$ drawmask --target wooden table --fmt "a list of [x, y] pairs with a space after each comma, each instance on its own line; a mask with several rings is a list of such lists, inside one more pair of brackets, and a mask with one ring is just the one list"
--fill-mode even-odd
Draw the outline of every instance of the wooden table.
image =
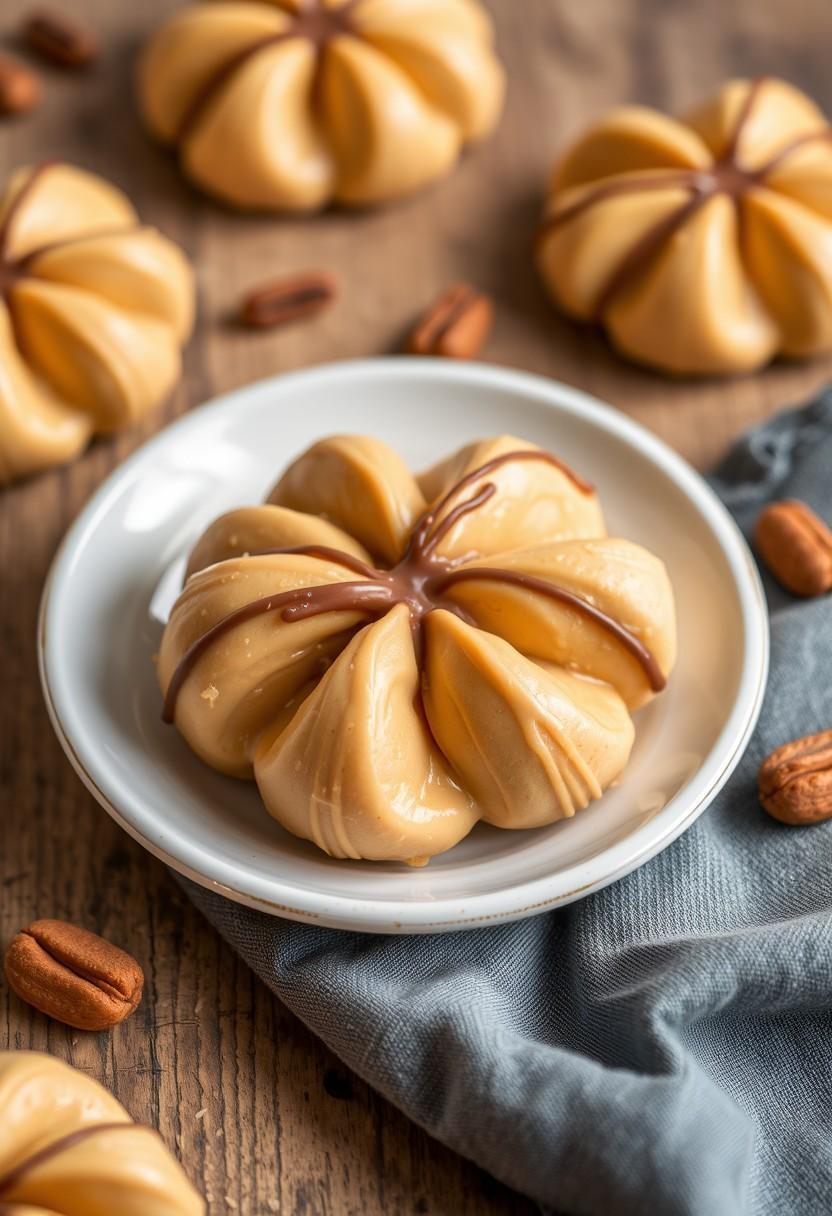
[[[608, 399], [669, 440], [700, 467], [714, 459], [737, 431], [783, 405], [799, 402], [830, 374], [832, 361], [774, 368], [755, 378], [697, 383], [669, 381], [621, 363], [597, 336], [554, 318], [530, 265], [529, 246], [547, 167], [564, 140], [607, 105], [627, 98], [677, 110], [733, 74], [780, 73], [808, 89], [830, 112], [829, 0], [790, 0], [786, 18], [782, 0], [704, 0], [686, 6], [654, 0], [490, 0], [512, 82], [507, 112], [497, 137], [465, 158], [456, 176], [421, 196], [378, 214], [330, 214], [310, 221], [242, 218], [222, 211], [183, 185], [171, 158], [148, 142], [139, 126], [131, 98], [131, 69], [140, 39], [154, 20], [175, 6], [167, 0], [64, 0], [99, 30], [107, 53], [95, 73], [79, 78], [46, 71], [47, 99], [33, 116], [0, 127], [2, 170], [43, 157], [62, 157], [100, 171], [126, 188], [144, 215], [184, 245], [200, 271], [201, 317], [181, 385], [167, 408], [134, 433], [95, 446], [72, 468], [37, 478], [0, 495], [0, 838], [0, 932], [4, 940], [35, 916], [58, 916], [88, 925], [132, 950], [147, 970], [146, 998], [136, 1016], [111, 1034], [84, 1035], [47, 1022], [0, 987], [1, 1045], [49, 1050], [105, 1082], [137, 1118], [156, 1125], [210, 1201], [210, 1213], [391, 1216], [408, 1213], [484, 1216], [531, 1213], [534, 1208], [434, 1142], [351, 1075], [280, 1005], [196, 914], [164, 869], [119, 830], [83, 791], [51, 734], [38, 687], [34, 643], [37, 600], [50, 559], [69, 521], [112, 467], [156, 428], [217, 393], [281, 371], [337, 358], [393, 352], [413, 315], [446, 283], [467, 278], [496, 294], [500, 312], [488, 359], [560, 377]], [[334, 268], [343, 283], [340, 300], [321, 320], [262, 336], [237, 331], [226, 322], [240, 292], [269, 273], [319, 265]], [[3, 0], [2, 32], [9, 43], [29, 0]]]

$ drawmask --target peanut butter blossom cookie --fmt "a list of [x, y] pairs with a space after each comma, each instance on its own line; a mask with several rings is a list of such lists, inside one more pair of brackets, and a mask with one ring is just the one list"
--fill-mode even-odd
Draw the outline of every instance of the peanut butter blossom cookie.
[[194, 293], [191, 269], [179, 248], [152, 228], [141, 225], [129, 199], [103, 179], [66, 164], [49, 163], [16, 171], [0, 198], [0, 484], [76, 457], [94, 433], [113, 432], [135, 422], [164, 399], [180, 374], [180, 349], [192, 326]]
[[334, 199], [352, 205], [374, 204], [408, 194], [449, 172], [464, 145], [491, 132], [502, 108], [505, 75], [494, 53], [491, 20], [475, 0], [250, 0], [190, 5], [172, 15], [152, 36], [140, 65], [140, 104], [147, 126], [162, 141], [177, 148], [184, 172], [200, 187], [241, 208], [312, 211]]
[[422, 862], [454, 845], [481, 819], [500, 828], [536, 828], [582, 811], [619, 776], [628, 761], [635, 734], [630, 712], [660, 693], [675, 660], [674, 598], [662, 562], [634, 542], [608, 536], [596, 490], [553, 455], [508, 435], [472, 443], [416, 479], [396, 452], [372, 437], [338, 436], [318, 442], [287, 469], [263, 505], [235, 510], [213, 522], [191, 552], [186, 581], [164, 632], [157, 665], [166, 716], [205, 762], [222, 773], [255, 780], [267, 810], [281, 825], [335, 857]]
[[619, 351], [632, 358], [674, 373], [733, 373], [759, 368], [778, 354], [799, 357], [832, 350], [832, 129], [811, 99], [780, 80], [731, 80], [710, 100], [680, 122], [642, 106], [614, 109], [572, 146], [555, 170], [537, 252], [538, 266], [554, 300], [565, 313], [602, 324]]
[[155, 1130], [132, 1122], [124, 1108], [97, 1082], [51, 1056], [38, 1052], [0, 1051], [0, 1211], [18, 1216], [111, 1216], [204, 1216], [206, 1206]]

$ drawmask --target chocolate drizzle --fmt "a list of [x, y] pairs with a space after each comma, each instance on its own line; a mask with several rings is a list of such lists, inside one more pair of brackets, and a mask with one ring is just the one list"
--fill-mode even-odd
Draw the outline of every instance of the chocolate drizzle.
[[763, 76], [754, 79], [740, 108], [738, 116], [725, 148], [716, 164], [737, 166], [737, 159], [740, 143], [752, 116], [756, 102], [762, 89], [768, 78]]
[[832, 129], [809, 133], [795, 138], [778, 151], [763, 167], [755, 172], [755, 177], [762, 180], [779, 168], [784, 161], [794, 153], [804, 147], [819, 142], [832, 142]]
[[605, 180], [593, 188], [586, 191], [583, 196], [567, 207], [544, 219], [537, 232], [536, 244], [539, 249], [551, 232], [563, 226], [601, 202], [614, 197], [659, 189], [689, 186], [692, 171], [681, 169], [677, 170], [669, 169], [652, 173], [641, 173], [638, 177], [628, 174]]
[[255, 556], [276, 555], [289, 555], [296, 554], [310, 556], [337, 563], [371, 580], [375, 579], [378, 573], [377, 569], [364, 562], [359, 558], [342, 550], [326, 546], [310, 545], [257, 550]]
[[8, 248], [14, 222], [20, 210], [30, 198], [33, 190], [47, 171], [59, 163], [55, 161], [45, 161], [34, 166], [12, 202], [0, 226], [0, 300], [6, 304], [16, 345], [22, 351], [24, 347], [11, 290], [22, 280], [35, 276], [32, 267], [36, 260], [50, 251], [70, 245], [79, 241], [125, 232], [125, 228], [104, 227], [42, 244], [17, 258], [9, 258]]
[[336, 8], [329, 8], [323, 0], [306, 0], [292, 17], [291, 23], [285, 30], [258, 38], [240, 49], [211, 73], [189, 103], [178, 125], [173, 141], [178, 146], [190, 135], [216, 96], [243, 66], [262, 51], [292, 39], [306, 39], [320, 52], [334, 37], [354, 32], [352, 12], [362, 0], [347, 0]]
[[644, 670], [651, 688], [655, 692], [661, 691], [666, 685], [666, 678], [653, 655], [638, 638], [617, 621], [587, 601], [558, 585], [522, 572], [484, 566], [464, 569], [449, 573], [445, 579], [438, 582], [437, 590], [440, 594], [449, 587], [464, 581], [483, 580], [511, 584], [544, 596], [578, 610], [581, 614], [607, 630], [640, 664]]
[[32, 1154], [0, 1178], [0, 1200], [7, 1199], [11, 1193], [30, 1172], [59, 1154], [68, 1150], [99, 1133], [117, 1130], [139, 1130], [154, 1131], [144, 1125], [134, 1123], [130, 1121], [100, 1123], [81, 1128], [71, 1132]]
[[710, 167], [699, 169], [669, 169], [650, 173], [637, 171], [602, 181], [572, 204], [544, 219], [537, 233], [537, 248], [541, 249], [550, 234], [608, 198], [675, 188], [687, 189], [689, 197], [676, 209], [656, 222], [634, 244], [600, 290], [592, 310], [592, 319], [600, 323], [613, 300], [630, 284], [668, 242], [679, 228], [713, 198], [722, 193], [732, 199], [738, 208], [745, 193], [758, 186], [796, 150], [813, 142], [832, 141], [832, 128], [806, 134], [791, 141], [757, 169], [746, 169], [739, 160], [740, 144], [753, 115], [762, 89], [768, 81], [769, 77], [759, 77], [751, 83], [723, 152]]
[[33, 190], [44, 174], [56, 162], [46, 161], [33, 167], [11, 203], [0, 226], [0, 298], [5, 299], [7, 303], [10, 290], [21, 278], [26, 277], [26, 266], [40, 250], [35, 250], [19, 259], [13, 259], [8, 256], [8, 248], [14, 223], [21, 208], [28, 200]]
[[26, 202], [34, 187], [46, 171], [57, 162], [51, 161], [44, 161], [33, 167], [27, 178], [12, 201], [0, 226], [0, 259], [5, 260], [13, 223], [22, 205]]
[[636, 242], [613, 272], [597, 298], [592, 311], [592, 319], [600, 323], [608, 307], [625, 286], [632, 282], [660, 249], [684, 223], [698, 211], [709, 196], [703, 192], [694, 192], [690, 198], [677, 209], [654, 225]]
[[487, 481], [461, 502], [454, 502], [464, 490], [472, 488], [505, 464], [529, 460], [544, 462], [558, 469], [586, 496], [594, 489], [554, 455], [536, 449], [500, 454], [459, 479], [432, 510], [427, 511], [415, 525], [407, 551], [399, 563], [390, 569], [377, 569], [340, 550], [315, 545], [262, 550], [257, 555], [304, 555], [331, 561], [363, 577], [359, 581], [351, 580], [298, 588], [253, 600], [221, 618], [186, 650], [172, 674], [166, 692], [162, 719], [173, 723], [179, 693], [198, 660], [230, 629], [264, 614], [276, 611], [285, 624], [330, 612], [356, 612], [373, 619], [384, 615], [399, 603], [408, 606], [418, 663], [422, 662], [422, 627], [426, 615], [441, 607], [470, 622], [464, 610], [445, 595], [452, 586], [463, 581], [497, 582], [518, 586], [563, 604], [605, 629], [641, 664], [653, 692], [663, 689], [666, 680], [656, 660], [639, 639], [617, 621], [567, 588], [521, 572], [491, 567], [460, 567], [477, 556], [474, 552], [455, 559], [442, 558], [435, 551], [460, 520], [479, 509], [497, 493], [496, 484]]
[[279, 612], [285, 622], [328, 612], [352, 611], [374, 616], [388, 611], [395, 603], [388, 588], [368, 580], [361, 582], [339, 582], [311, 587], [302, 587], [256, 599], [231, 612], [216, 623], [195, 641], [184, 654], [173, 673], [166, 692], [162, 718], [167, 724], [174, 721], [176, 704], [182, 687], [195, 664], [217, 639], [233, 628], [266, 613]]

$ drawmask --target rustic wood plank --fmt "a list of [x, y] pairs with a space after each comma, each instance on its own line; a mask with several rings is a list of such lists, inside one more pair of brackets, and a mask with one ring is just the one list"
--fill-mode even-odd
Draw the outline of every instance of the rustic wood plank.
[[[47, 100], [33, 116], [0, 126], [0, 170], [43, 157], [63, 157], [107, 174], [128, 190], [144, 215], [182, 243], [200, 267], [201, 323], [187, 354], [185, 379], [168, 405], [135, 432], [96, 446], [72, 468], [14, 488], [0, 496], [0, 810], [0, 936], [4, 939], [37, 914], [82, 921], [134, 951], [147, 970], [147, 997], [136, 1017], [110, 1035], [80, 1035], [45, 1021], [0, 987], [1, 1044], [48, 1049], [109, 1084], [136, 1117], [158, 1126], [211, 1200], [211, 1212], [388, 1216], [418, 1212], [466, 1216], [532, 1212], [532, 1207], [438, 1145], [346, 1071], [255, 979], [192, 909], [163, 869], [112, 824], [80, 787], [51, 734], [37, 684], [33, 629], [42, 580], [66, 525], [117, 461], [168, 420], [212, 395], [276, 372], [325, 360], [394, 351], [414, 314], [453, 278], [468, 278], [498, 297], [498, 323], [486, 357], [563, 379], [594, 392], [640, 419], [704, 468], [746, 424], [806, 395], [831, 373], [832, 360], [777, 366], [761, 375], [726, 381], [670, 381], [622, 363], [597, 335], [555, 318], [530, 265], [529, 248], [547, 169], [563, 141], [606, 106], [626, 98], [680, 110], [731, 74], [780, 73], [809, 89], [831, 111], [828, 0], [790, 0], [787, 22], [779, 0], [683, 5], [657, 0], [586, 0], [570, 6], [547, 0], [490, 0], [512, 81], [507, 117], [494, 140], [467, 156], [455, 177], [396, 208], [372, 214], [331, 213], [313, 221], [238, 217], [197, 196], [180, 178], [170, 155], [148, 143], [134, 115], [130, 79], [136, 47], [148, 24], [175, 6], [167, 0], [74, 0], [72, 10], [99, 29], [107, 54], [94, 72], [78, 78], [45, 69]], [[317, 265], [332, 268], [343, 283], [338, 304], [314, 323], [264, 335], [246, 334], [226, 324], [239, 293], [269, 273]], [[4, 0], [0, 31], [8, 48], [29, 0]]]

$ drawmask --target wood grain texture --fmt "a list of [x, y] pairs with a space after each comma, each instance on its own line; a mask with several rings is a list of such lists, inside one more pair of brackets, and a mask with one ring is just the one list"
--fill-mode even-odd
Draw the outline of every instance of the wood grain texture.
[[[4, 941], [34, 916], [60, 916], [86, 925], [131, 950], [147, 969], [147, 995], [136, 1016], [110, 1034], [84, 1035], [47, 1022], [0, 986], [0, 1044], [49, 1050], [108, 1084], [136, 1118], [156, 1125], [209, 1198], [211, 1215], [279, 1213], [284, 1216], [523, 1215], [534, 1208], [428, 1138], [343, 1068], [253, 977], [192, 909], [162, 867], [119, 831], [81, 788], [51, 734], [38, 687], [34, 646], [36, 607], [48, 564], [66, 526], [111, 468], [164, 422], [217, 393], [273, 373], [326, 360], [394, 351], [416, 315], [447, 283], [462, 277], [495, 294], [499, 319], [485, 358], [559, 377], [608, 399], [665, 437], [701, 468], [741, 429], [783, 405], [796, 403], [831, 373], [832, 361], [777, 366], [758, 376], [728, 381], [673, 382], [626, 365], [595, 334], [554, 318], [530, 264], [530, 241], [551, 159], [571, 134], [612, 102], [636, 100], [677, 110], [700, 98], [728, 75], [774, 72], [792, 79], [832, 111], [828, 51], [832, 22], [828, 0], [789, 0], [787, 20], [781, 0], [579, 0], [489, 0], [512, 81], [507, 112], [497, 137], [467, 156], [454, 177], [403, 205], [373, 214], [330, 213], [312, 221], [238, 217], [197, 196], [180, 178], [171, 157], [151, 144], [138, 126], [130, 92], [135, 49], [151, 23], [175, 6], [167, 0], [73, 0], [67, 7], [99, 32], [106, 54], [94, 71], [78, 77], [43, 68], [47, 100], [32, 116], [0, 125], [0, 169], [59, 156], [109, 175], [130, 193], [143, 215], [183, 244], [199, 268], [201, 315], [182, 384], [164, 410], [129, 435], [97, 444], [73, 467], [13, 488], [0, 496], [0, 935]], [[313, 322], [266, 334], [245, 333], [227, 323], [241, 293], [270, 275], [319, 266], [333, 269], [342, 284], [337, 305]], [[0, 34], [11, 51], [27, 0], [3, 0]]]

